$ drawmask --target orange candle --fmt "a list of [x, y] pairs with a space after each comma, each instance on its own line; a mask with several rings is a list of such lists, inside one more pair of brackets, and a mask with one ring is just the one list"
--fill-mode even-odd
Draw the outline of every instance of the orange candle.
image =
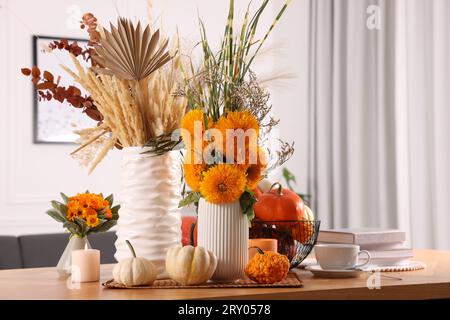
[[264, 251], [272, 251], [277, 252], [277, 240], [275, 239], [271, 239], [260, 238], [256, 239], [249, 239], [249, 249], [248, 258], [250, 259], [257, 253], [257, 249], [251, 247], [257, 247], [263, 250]]
[[72, 282], [90, 282], [99, 281], [100, 277], [100, 251], [95, 249], [83, 249], [79, 250], [74, 250], [71, 257], [72, 259], [72, 265], [71, 272]]

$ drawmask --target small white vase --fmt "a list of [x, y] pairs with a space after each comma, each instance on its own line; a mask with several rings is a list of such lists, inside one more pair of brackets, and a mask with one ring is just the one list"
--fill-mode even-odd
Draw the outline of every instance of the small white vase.
[[70, 276], [71, 272], [71, 260], [72, 252], [75, 250], [85, 249], [86, 247], [91, 250], [91, 247], [87, 238], [88, 237], [79, 237], [71, 234], [68, 244], [65, 249], [56, 267], [58, 274], [62, 277], [66, 277]]
[[199, 203], [198, 214], [198, 246], [202, 246], [211, 251], [215, 254], [218, 260], [217, 267], [212, 279], [216, 281], [231, 281], [244, 278], [244, 271], [248, 258], [248, 244], [249, 230], [247, 216], [243, 214], [239, 201], [231, 203], [219, 204], [213, 204], [208, 202], [201, 198]]
[[121, 206], [117, 227], [117, 234], [115, 259], [118, 261], [131, 256], [125, 240], [129, 240], [133, 246], [138, 256], [151, 260], [158, 269], [158, 278], [166, 278], [165, 265], [166, 252], [171, 246], [181, 245], [181, 219], [178, 204], [181, 199], [180, 190], [180, 155], [178, 151], [174, 151], [158, 156], [150, 154], [141, 154], [147, 150], [140, 147], [131, 147], [122, 149], [121, 189], [119, 199]]

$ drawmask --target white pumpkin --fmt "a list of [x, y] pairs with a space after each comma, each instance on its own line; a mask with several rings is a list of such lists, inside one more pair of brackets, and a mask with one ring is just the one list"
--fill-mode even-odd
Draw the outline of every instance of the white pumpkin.
[[268, 192], [273, 184], [270, 180], [266, 179], [263, 179], [259, 182], [258, 187], [263, 193], [265, 192]]
[[304, 209], [304, 213], [305, 215], [304, 220], [313, 221], [315, 220], [314, 214], [312, 210], [307, 206], [305, 204]]
[[136, 254], [130, 242], [127, 239], [126, 242], [133, 256], [122, 260], [115, 265], [113, 269], [113, 277], [116, 282], [128, 286], [151, 285], [157, 277], [157, 270], [153, 263], [149, 260], [144, 258], [136, 257]]
[[217, 257], [211, 252], [202, 247], [194, 247], [189, 245], [189, 246], [169, 248], [166, 258], [166, 270], [170, 277], [170, 278], [183, 285], [198, 285], [207, 282], [212, 276], [217, 266]]

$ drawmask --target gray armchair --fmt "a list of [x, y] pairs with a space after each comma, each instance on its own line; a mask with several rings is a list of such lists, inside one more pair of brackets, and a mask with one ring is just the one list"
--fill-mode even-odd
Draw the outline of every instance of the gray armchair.
[[[28, 235], [18, 237], [10, 236], [0, 236], [0, 269], [28, 268], [47, 267], [56, 266], [58, 261], [68, 242], [69, 234], [50, 234]], [[101, 263], [115, 263], [114, 257], [115, 249], [114, 244], [116, 237], [114, 232], [93, 234], [88, 237], [92, 247], [101, 251]]]
[[22, 268], [23, 266], [20, 247], [18, 238], [13, 236], [0, 236], [0, 269], [9, 269]]

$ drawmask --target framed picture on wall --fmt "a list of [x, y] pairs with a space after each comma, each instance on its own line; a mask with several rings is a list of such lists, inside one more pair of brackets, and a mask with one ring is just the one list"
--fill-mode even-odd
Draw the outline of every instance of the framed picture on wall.
[[[96, 122], [88, 117], [79, 109], [74, 108], [66, 102], [62, 103], [55, 100], [48, 101], [44, 99], [40, 99], [37, 92], [33, 87], [34, 100], [33, 143], [68, 144], [74, 143], [79, 136], [72, 132], [76, 129], [86, 128], [94, 126]], [[33, 65], [36, 65], [42, 72], [45, 70], [52, 70], [52, 73], [55, 77], [60, 76], [60, 84], [64, 86], [75, 85], [83, 90], [60, 66], [61, 64], [73, 69], [75, 68], [68, 52], [64, 50], [54, 50], [51, 52], [45, 52], [43, 48], [53, 41], [63, 39], [59, 37], [39, 36], [33, 36]], [[70, 42], [77, 41], [80, 47], [84, 47], [89, 42], [84, 39], [65, 38]], [[80, 63], [87, 66], [85, 62], [80, 59]]]

